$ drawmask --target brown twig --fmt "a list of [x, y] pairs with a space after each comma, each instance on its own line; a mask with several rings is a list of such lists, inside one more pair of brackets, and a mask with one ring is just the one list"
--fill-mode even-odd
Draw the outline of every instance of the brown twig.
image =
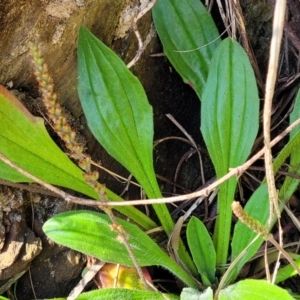
[[265, 151], [264, 155], [265, 159], [266, 175], [268, 186], [269, 197], [270, 203], [270, 214], [269, 223], [270, 225], [274, 216], [274, 211], [275, 209], [278, 219], [280, 219], [280, 210], [278, 204], [278, 197], [276, 188], [275, 183], [272, 159], [271, 147], [270, 143], [271, 139], [270, 135], [272, 103], [277, 75], [279, 57], [280, 51], [280, 47], [283, 33], [283, 29], [286, 5], [286, 0], [276, 1], [274, 15], [273, 26], [273, 30], [270, 49], [270, 54], [267, 78], [266, 81], [266, 86], [264, 108], [263, 125], [264, 139]]
[[[185, 195], [176, 196], [167, 198], [161, 198], [146, 200], [131, 200], [119, 202], [103, 201], [97, 201], [73, 196], [43, 181], [26, 171], [21, 168], [12, 162], [7, 158], [0, 152], [0, 159], [4, 162], [23, 175], [36, 182], [53, 192], [59, 195], [64, 199], [69, 202], [75, 203], [77, 204], [95, 207], [104, 206], [120, 206], [143, 205], [147, 205], [165, 203], [170, 203], [183, 201], [192, 199], [193, 198], [197, 198], [201, 196], [210, 194], [217, 187], [234, 176], [239, 176], [264, 154], [265, 148], [263, 148], [257, 153], [242, 165], [238, 167], [232, 169], [225, 175], [211, 184], [207, 187], [201, 190]], [[274, 138], [270, 144], [272, 147], [285, 137], [289, 133], [298, 125], [300, 124], [300, 119], [298, 119], [284, 130], [284, 131], [275, 138]]]
[[151, 26], [150, 30], [144, 42], [143, 41], [141, 36], [138, 30], [137, 25], [138, 20], [142, 18], [148, 11], [152, 9], [156, 2], [156, 0], [152, 0], [147, 4], [145, 8], [141, 10], [138, 14], [133, 20], [133, 24], [132, 26], [135, 34], [138, 41], [138, 49], [136, 54], [132, 61], [127, 64], [127, 67], [130, 68], [139, 60], [141, 55], [151, 40], [151, 37], [155, 29]]
[[193, 138], [187, 132], [177, 120], [170, 114], [166, 114], [166, 115], [177, 127], [187, 138], [192, 144], [194, 148], [197, 152], [199, 158], [200, 168], [201, 178], [202, 180], [202, 184], [205, 184], [205, 177], [204, 173], [203, 164], [202, 158], [200, 150], [199, 150], [197, 145]]
[[249, 41], [248, 36], [245, 25], [244, 18], [239, 0], [234, 0], [233, 3], [233, 7], [237, 21], [237, 24], [239, 29], [239, 33], [240, 33], [243, 46], [250, 60], [252, 66], [255, 72], [256, 78], [257, 78], [257, 82], [261, 89], [262, 87], [263, 89], [263, 82], [261, 74], [254, 54], [251, 45]]

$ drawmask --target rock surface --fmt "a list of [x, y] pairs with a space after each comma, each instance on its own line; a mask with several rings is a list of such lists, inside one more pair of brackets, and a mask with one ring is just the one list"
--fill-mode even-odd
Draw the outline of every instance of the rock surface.
[[32, 230], [28, 226], [27, 228], [25, 213], [23, 206], [23, 202], [22, 193], [17, 190], [12, 191], [11, 189], [0, 186], [0, 225], [2, 228], [1, 233], [5, 233], [0, 236], [0, 294], [2, 294], [27, 271], [32, 260], [41, 252], [42, 248], [41, 240], [35, 236]]

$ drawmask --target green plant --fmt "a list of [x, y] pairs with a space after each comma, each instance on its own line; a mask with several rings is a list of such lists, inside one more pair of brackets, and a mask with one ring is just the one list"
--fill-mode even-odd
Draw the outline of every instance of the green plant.
[[[192, 259], [180, 240], [178, 251], [179, 262], [174, 261], [143, 231], [155, 227], [156, 223], [132, 206], [114, 206], [118, 211], [139, 225], [141, 229], [127, 221], [107, 215], [111, 213], [108, 201], [123, 201], [119, 197], [96, 182], [98, 176], [90, 170], [90, 158], [83, 154], [83, 150], [76, 142], [76, 135], [66, 123], [54, 93], [51, 79], [47, 73], [47, 69], [37, 51], [32, 48], [37, 76], [46, 106], [52, 121], [74, 159], [78, 160], [86, 175], [56, 146], [47, 133], [40, 118], [33, 117], [16, 99], [3, 88], [0, 89], [0, 115], [3, 129], [0, 133], [0, 152], [14, 164], [10, 166], [0, 161], [0, 177], [7, 180], [29, 182], [37, 178], [52, 184], [70, 188], [95, 199], [95, 204], [102, 208], [105, 214], [86, 211], [74, 211], [57, 215], [46, 222], [43, 228], [48, 237], [57, 242], [104, 261], [136, 267], [133, 256], [139, 267], [157, 265], [166, 268], [191, 288], [182, 291], [181, 299], [214, 299], [211, 286], [215, 286], [224, 272], [223, 265], [227, 263], [232, 220], [231, 205], [233, 201], [237, 182], [237, 178], [231, 178], [220, 185], [218, 195], [218, 217], [212, 240], [204, 224], [193, 216], [187, 224], [187, 240]], [[243, 164], [249, 156], [258, 130], [259, 118], [259, 99], [254, 74], [247, 56], [239, 44], [230, 38], [221, 41], [213, 21], [203, 5], [197, 0], [181, 1], [159, 0], [153, 10], [153, 18], [167, 56], [184, 80], [193, 87], [201, 100], [201, 131], [219, 179], [228, 173], [229, 168], [236, 168]], [[152, 109], [138, 79], [132, 75], [120, 58], [83, 27], [79, 32], [78, 57], [79, 80], [78, 85], [79, 97], [90, 129], [101, 145], [133, 174], [149, 198], [162, 198], [155, 176], [152, 157], [153, 129]], [[264, 281], [245, 280], [234, 283], [241, 269], [263, 243], [263, 237], [254, 240], [257, 234], [240, 221], [234, 227], [231, 249], [231, 266], [221, 279], [223, 284], [229, 286], [217, 292], [219, 299], [253, 299], [252, 290], [268, 299], [293, 299], [286, 291]], [[247, 203], [245, 211], [265, 227], [270, 213], [267, 186], [264, 182], [254, 193]], [[131, 297], [149, 299], [161, 297], [177, 297], [144, 290], [132, 291], [125, 289], [105, 289], [81, 295], [78, 299], [101, 299]], [[300, 154], [298, 149], [300, 132], [296, 127], [290, 135], [290, 141], [280, 153], [274, 163], [274, 170], [278, 169], [289, 155], [291, 170], [300, 164]], [[168, 236], [172, 234], [174, 223], [165, 204], [152, 204], [159, 220]], [[287, 177], [278, 194], [283, 203], [291, 196], [300, 180]], [[291, 123], [300, 117], [300, 94], [298, 93], [294, 110], [291, 115]], [[132, 256], [127, 253], [126, 242], [132, 251]], [[169, 24], [177, 24], [175, 29]], [[68, 200], [73, 201], [72, 197], [67, 196]], [[205, 290], [202, 294], [199, 289]]]

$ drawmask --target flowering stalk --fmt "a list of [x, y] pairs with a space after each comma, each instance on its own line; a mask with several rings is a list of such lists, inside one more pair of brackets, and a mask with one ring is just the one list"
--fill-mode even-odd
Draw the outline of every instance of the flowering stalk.
[[91, 157], [83, 153], [84, 147], [76, 141], [76, 133], [68, 123], [66, 117], [63, 115], [61, 106], [57, 99], [57, 95], [54, 91], [54, 86], [53, 81], [48, 72], [48, 68], [37, 47], [31, 44], [30, 49], [32, 62], [34, 66], [34, 73], [39, 85], [39, 90], [41, 94], [43, 102], [47, 110], [48, 117], [52, 123], [54, 129], [59, 136], [65, 143], [65, 145], [70, 152], [70, 157], [78, 161], [79, 167], [85, 171], [84, 176], [86, 182], [96, 190], [102, 200], [106, 200], [105, 190], [105, 186], [100, 184], [97, 182], [99, 175], [97, 171], [91, 171]]
[[240, 221], [245, 224], [251, 229], [255, 232], [262, 235], [264, 239], [265, 240], [269, 240], [272, 236], [268, 231], [266, 227], [265, 227], [257, 220], [252, 217], [244, 211], [239, 202], [235, 201], [234, 200], [231, 206], [233, 212]]
[[265, 241], [268, 241], [272, 243], [277, 249], [289, 262], [294, 268], [300, 276], [300, 270], [296, 263], [294, 261], [284, 249], [281, 245], [277, 243], [272, 234], [269, 233], [266, 227], [263, 226], [260, 222], [249, 215], [244, 211], [239, 202], [235, 201], [234, 200], [231, 206], [233, 212], [240, 221], [245, 224], [256, 233], [261, 234]]
[[[57, 95], [54, 91], [54, 86], [52, 78], [49, 74], [47, 65], [42, 57], [40, 52], [36, 46], [32, 45], [30, 47], [32, 62], [34, 66], [34, 73], [39, 85], [39, 89], [42, 97], [42, 100], [47, 110], [48, 116], [53, 125], [54, 130], [65, 143], [65, 145], [70, 152], [70, 157], [78, 161], [78, 166], [86, 172], [83, 175], [87, 183], [96, 190], [101, 200], [107, 200], [105, 190], [105, 186], [97, 181], [100, 173], [91, 170], [91, 157], [83, 153], [83, 146], [76, 141], [76, 133], [68, 123], [66, 117], [63, 116], [61, 104], [57, 100]], [[110, 207], [106, 206], [101, 206], [101, 209], [107, 213], [112, 223], [111, 229], [118, 231], [118, 238], [125, 246], [133, 262], [137, 272], [146, 290], [148, 289], [148, 285], [144, 277], [143, 272], [137, 261], [131, 247], [128, 242], [128, 235], [124, 230], [122, 226], [118, 224], [116, 219]]]

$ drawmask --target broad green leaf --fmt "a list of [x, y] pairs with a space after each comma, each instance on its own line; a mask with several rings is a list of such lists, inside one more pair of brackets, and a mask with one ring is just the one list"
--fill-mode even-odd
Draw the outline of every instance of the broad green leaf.
[[[1, 126], [0, 135], [0, 152], [21, 168], [35, 176], [47, 182], [52, 184], [69, 188], [87, 195], [96, 199], [98, 196], [94, 190], [85, 181], [82, 175], [83, 171], [77, 167], [59, 147], [52, 141], [45, 128], [43, 119], [32, 116], [19, 100], [2, 86], [0, 86], [0, 122]], [[15, 170], [1, 163], [0, 177], [6, 180], [32, 182], [28, 179], [23, 176], [19, 176]]]
[[221, 291], [219, 295], [218, 300], [251, 300], [255, 299], [264, 300], [293, 300], [293, 297], [289, 295], [287, 291], [275, 285], [273, 285], [263, 280], [252, 280], [243, 280], [233, 285], [228, 286], [228, 287]]
[[[203, 94], [201, 112], [201, 130], [218, 178], [226, 174], [230, 169], [238, 166], [245, 162], [251, 151], [258, 130], [259, 118], [259, 100], [255, 77], [250, 63], [246, 54], [240, 45], [235, 41], [227, 37], [218, 47], [213, 56], [208, 77]], [[233, 200], [237, 181], [235, 177], [220, 186], [218, 197], [218, 217], [216, 223], [214, 235], [214, 239], [217, 255], [217, 265], [226, 263], [227, 259], [232, 215], [231, 208], [231, 204]]]
[[[0, 161], [0, 178], [12, 182], [31, 182], [33, 181], [18, 172], [14, 169], [9, 166], [1, 160]], [[0, 148], [1, 150], [1, 146]]]
[[212, 240], [205, 226], [198, 218], [192, 217], [189, 222], [187, 226], [187, 240], [189, 247], [191, 253], [195, 264], [202, 279], [202, 283], [206, 286], [209, 286], [216, 283], [215, 273], [216, 269], [216, 254]]
[[154, 23], [159, 36], [164, 48], [164, 52], [176, 70], [181, 76], [185, 82], [190, 84], [195, 90], [201, 99], [204, 86], [208, 75], [211, 57], [220, 42], [219, 34], [214, 22], [210, 14], [199, 0], [187, 0], [183, 1], [177, 0], [158, 0], [152, 11]]
[[180, 295], [180, 300], [213, 300], [213, 291], [210, 286], [203, 292], [201, 292], [192, 288], [184, 288]]
[[[46, 235], [53, 240], [58, 243], [88, 255], [93, 256], [103, 261], [130, 266], [134, 266], [127, 252], [125, 247], [118, 239], [118, 233], [111, 229], [111, 223], [107, 215], [88, 211], [74, 211], [57, 215], [50, 219], [44, 224], [43, 229]], [[135, 225], [121, 219], [117, 218], [117, 221], [128, 234], [128, 241], [137, 260], [140, 266], [147, 266], [158, 265], [167, 269], [189, 286], [196, 288], [198, 287], [197, 282], [180, 267], [159, 248], [157, 244]]]
[[[174, 300], [179, 299], [179, 297], [175, 295], [149, 291], [133, 290], [122, 288], [104, 288], [106, 289], [95, 290], [88, 292], [83, 293], [76, 298], [76, 300], [114, 300], [118, 299], [125, 300], [163, 300], [167, 299]], [[53, 298], [47, 300], [67, 300], [67, 298]], [[2, 299], [5, 300], [10, 300], [6, 298]]]
[[[78, 51], [79, 77], [78, 88], [80, 100], [90, 129], [95, 137], [106, 150], [111, 155], [130, 171], [141, 185], [149, 198], [161, 198], [162, 196], [156, 180], [153, 164], [152, 150], [153, 144], [153, 113], [141, 83], [128, 69], [122, 60], [112, 51], [101, 42], [86, 29], [81, 26], [79, 37]], [[165, 204], [157, 204], [153, 207], [166, 233], [170, 235], [174, 227], [174, 223]], [[181, 241], [178, 252], [183, 263], [192, 273], [196, 274], [196, 268]]]
[[[0, 152], [21, 168], [48, 183], [72, 189], [97, 199], [98, 195], [85, 181], [82, 175], [83, 171], [76, 166], [68, 157], [53, 141], [46, 130], [42, 119], [34, 116], [25, 108], [21, 102], [8, 91], [4, 87], [0, 86], [0, 118], [1, 122], [0, 141]], [[116, 209], [133, 220], [146, 229], [152, 229], [157, 224], [144, 214], [134, 207], [117, 207]], [[17, 172], [6, 164], [0, 161], [0, 178], [13, 182], [31, 182], [31, 180]], [[107, 199], [114, 201], [121, 201], [124, 200], [106, 188]]]
[[[152, 108], [148, 102], [143, 88], [139, 81], [128, 69], [122, 60], [112, 51], [101, 42], [86, 29], [81, 26], [79, 37], [78, 51], [79, 77], [78, 88], [80, 100], [90, 129], [95, 137], [106, 150], [112, 156], [128, 169], [134, 176], [142, 186], [149, 198], [160, 198], [161, 194], [156, 179], [153, 167], [153, 115]], [[156, 212], [166, 232], [170, 234], [174, 225], [171, 217], [165, 205], [155, 205]]]
[[169, 294], [164, 294], [157, 292], [147, 291], [133, 290], [121, 288], [108, 288], [106, 289], [102, 289], [84, 293], [79, 296], [76, 300], [114, 300], [118, 299], [127, 300], [163, 300], [168, 299], [173, 300], [180, 299], [177, 296]]

